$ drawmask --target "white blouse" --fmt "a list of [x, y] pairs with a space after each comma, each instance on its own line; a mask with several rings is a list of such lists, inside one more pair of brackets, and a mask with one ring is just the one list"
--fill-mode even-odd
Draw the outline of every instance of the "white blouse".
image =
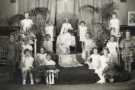
[[73, 30], [72, 25], [69, 23], [63, 23], [62, 26], [60, 34], [62, 34], [66, 32], [70, 29], [71, 30]]
[[83, 26], [79, 26], [79, 33], [80, 41], [84, 41], [86, 37], [87, 29], [87, 27], [85, 26], [81, 27]]
[[25, 19], [21, 21], [21, 24], [23, 28], [24, 33], [25, 32], [31, 28], [33, 24], [33, 21], [30, 19]]

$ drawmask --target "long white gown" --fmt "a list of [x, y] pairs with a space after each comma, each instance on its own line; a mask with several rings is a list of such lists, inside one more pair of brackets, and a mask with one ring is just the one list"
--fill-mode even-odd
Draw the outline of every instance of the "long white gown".
[[109, 42], [108, 41], [107, 46], [110, 52], [111, 56], [111, 58], [112, 62], [118, 64], [118, 56], [117, 49], [118, 45], [117, 42]]
[[111, 35], [113, 35], [117, 37], [117, 36], [120, 32], [120, 23], [119, 19], [115, 18], [117, 19], [111, 19], [110, 22], [110, 28], [114, 29], [112, 30], [111, 31]]
[[70, 34], [71, 33], [65, 32], [67, 33], [60, 34], [57, 39], [57, 54], [70, 54], [70, 46], [75, 46], [75, 37]]

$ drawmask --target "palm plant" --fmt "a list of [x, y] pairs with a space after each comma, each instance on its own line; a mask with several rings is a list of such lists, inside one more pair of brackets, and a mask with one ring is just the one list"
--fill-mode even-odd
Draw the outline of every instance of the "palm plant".
[[[108, 32], [109, 34], [109, 32], [107, 28], [108, 26], [108, 21], [109, 21], [111, 16], [114, 11], [118, 9], [117, 5], [115, 4], [117, 3], [112, 2], [111, 3], [107, 3], [102, 6], [101, 8], [90, 5], [85, 5], [79, 8], [81, 9], [78, 10], [86, 10], [90, 12], [91, 13], [95, 13], [99, 15], [101, 19], [101, 22], [100, 20], [97, 22], [95, 22], [95, 20], [93, 25], [97, 26], [100, 30], [98, 30], [98, 34], [96, 35], [92, 35], [94, 36], [95, 36], [95, 37], [98, 42], [101, 41], [99, 45], [102, 45], [103, 47], [104, 42], [103, 41], [105, 41], [109, 36]], [[96, 30], [95, 28], [94, 30]]]

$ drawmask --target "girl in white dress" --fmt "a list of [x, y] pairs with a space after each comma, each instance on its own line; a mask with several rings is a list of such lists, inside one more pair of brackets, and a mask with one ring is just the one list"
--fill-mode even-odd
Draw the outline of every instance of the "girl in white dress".
[[109, 34], [116, 36], [114, 37], [118, 37], [120, 33], [120, 22], [118, 18], [117, 19], [117, 15], [118, 14], [114, 13], [113, 12], [112, 17], [109, 23], [109, 27], [111, 31], [111, 33]]
[[118, 64], [119, 64], [118, 58], [118, 54], [117, 50], [118, 46], [117, 42], [115, 41], [115, 37], [113, 36], [111, 36], [110, 39], [107, 44], [107, 48], [109, 49], [111, 55], [111, 59], [113, 63]]
[[94, 69], [95, 70], [99, 69], [100, 63], [100, 55], [98, 53], [98, 49], [97, 48], [93, 48], [93, 54], [88, 57], [86, 64], [88, 64], [89, 69]]
[[62, 34], [66, 32], [68, 32], [68, 30], [73, 30], [73, 28], [71, 24], [69, 22], [68, 18], [66, 18], [64, 23], [62, 25], [61, 29], [60, 34]]
[[55, 70], [56, 68], [55, 67], [56, 63], [51, 59], [51, 55], [47, 54], [46, 58], [47, 58], [46, 64], [47, 68], [47, 73], [46, 80], [46, 84], [52, 84], [50, 85], [55, 84]]
[[29, 32], [29, 31], [32, 27], [33, 26], [33, 22], [30, 18], [29, 20], [29, 13], [26, 12], [25, 15], [25, 19], [21, 20], [21, 25], [23, 34], [24, 33]]
[[24, 52], [24, 55], [21, 60], [20, 66], [22, 74], [22, 84], [25, 85], [26, 83], [27, 74], [29, 74], [30, 80], [30, 84], [33, 85], [34, 83], [32, 71], [34, 60], [34, 59], [31, 55], [31, 51], [28, 49], [27, 48]]
[[78, 26], [79, 30], [79, 33], [80, 41], [83, 43], [86, 38], [86, 33], [88, 32], [86, 24], [84, 21], [81, 21], [79, 27]]
[[83, 47], [82, 49], [83, 53], [82, 51], [82, 57], [85, 61], [89, 55], [90, 57], [91, 52], [94, 47], [96, 47], [96, 45], [94, 41], [94, 39], [93, 41], [90, 37], [90, 34], [88, 33], [86, 33], [83, 46], [81, 47]]
[[39, 66], [43, 66], [46, 65], [46, 58], [47, 52], [46, 54], [44, 48], [40, 48], [40, 53], [38, 53], [36, 57], [36, 61]]
[[23, 41], [21, 47], [22, 51], [21, 51], [23, 56], [24, 53], [23, 52], [27, 49], [31, 51], [33, 51], [33, 47], [30, 45], [28, 40], [24, 40], [24, 43]]
[[60, 54], [69, 54], [70, 52], [70, 46], [75, 46], [75, 41], [76, 43], [75, 38], [75, 36], [71, 35], [68, 31], [64, 33], [59, 35], [57, 39], [57, 53]]
[[98, 67], [95, 71], [98, 75], [100, 79], [97, 83], [98, 83], [102, 84], [106, 82], [105, 77], [104, 71], [107, 67], [108, 69], [108, 64], [109, 64], [111, 59], [108, 48], [104, 48], [103, 50], [103, 54], [100, 58], [100, 64], [99, 69]]

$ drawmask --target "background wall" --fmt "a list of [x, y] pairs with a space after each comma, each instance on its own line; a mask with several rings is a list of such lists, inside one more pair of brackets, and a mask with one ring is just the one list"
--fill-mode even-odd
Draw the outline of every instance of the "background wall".
[[[18, 7], [17, 9], [18, 5], [17, 2], [19, 0], [15, 0], [17, 1], [14, 3], [11, 3], [10, 0], [0, 0], [0, 18], [6, 18], [11, 16], [17, 13], [18, 11]], [[135, 7], [134, 3], [135, 5], [135, 0], [127, 0], [127, 2], [123, 2], [122, 4], [122, 1], [119, 5], [119, 9], [120, 15], [119, 17], [121, 21], [122, 26], [123, 25], [127, 25], [128, 15], [128, 11], [135, 11]]]
[[[18, 9], [17, 11], [17, 2], [15, 3], [11, 3], [10, 0], [0, 0], [0, 17], [9, 17], [17, 13]], [[18, 0], [16, 0], [16, 1], [17, 1]]]

